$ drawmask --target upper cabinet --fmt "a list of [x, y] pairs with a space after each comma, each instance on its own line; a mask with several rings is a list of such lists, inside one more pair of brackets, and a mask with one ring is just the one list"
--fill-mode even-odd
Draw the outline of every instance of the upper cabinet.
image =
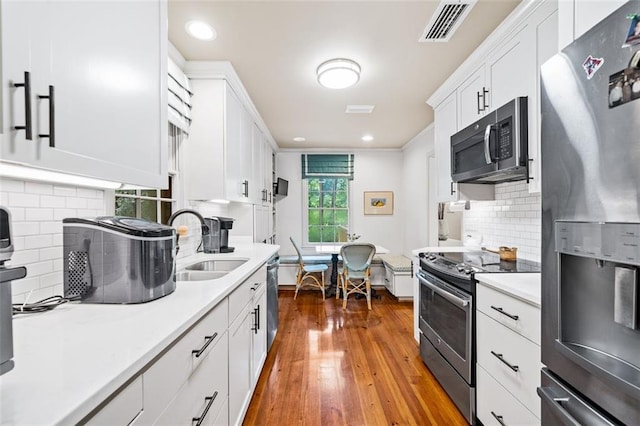
[[272, 148], [268, 138], [268, 133], [229, 62], [186, 62], [185, 73], [190, 77], [193, 94], [192, 101], [192, 120], [190, 138], [184, 143], [184, 151], [189, 167], [185, 172], [187, 200], [221, 200], [266, 205], [270, 205], [271, 185], [265, 186], [267, 176], [271, 179], [272, 168], [265, 165], [271, 163]]
[[560, 32], [558, 36], [558, 48], [562, 49], [579, 37], [585, 33], [595, 25], [626, 2], [628, 0], [593, 0], [589, 1], [579, 0], [565, 0], [559, 1], [558, 8], [560, 24], [559, 28]]
[[450, 137], [476, 121], [487, 113], [498, 108], [517, 97], [528, 97], [529, 157], [529, 192], [540, 192], [539, 140], [540, 136], [539, 66], [557, 51], [558, 15], [556, 1], [527, 1], [515, 10], [499, 28], [490, 36], [428, 101], [435, 109], [435, 149], [438, 171], [438, 201], [448, 201], [464, 199], [485, 199], [494, 197], [487, 189], [479, 192], [474, 189], [479, 185], [455, 184], [451, 179]]
[[[128, 2], [2, 2], [1, 18], [2, 48], [2, 159], [36, 167], [147, 187], [165, 188], [167, 184], [167, 55], [166, 2], [137, 0]], [[113, 31], [116, 22], [118, 30]]]

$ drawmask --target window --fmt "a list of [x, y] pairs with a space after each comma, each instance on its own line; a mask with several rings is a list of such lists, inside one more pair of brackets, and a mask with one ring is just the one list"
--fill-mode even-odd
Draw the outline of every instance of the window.
[[346, 240], [349, 223], [349, 215], [348, 178], [328, 178], [306, 178], [307, 198], [307, 218], [306, 231], [307, 242], [311, 244], [332, 243]]
[[172, 204], [175, 200], [172, 197], [172, 183], [173, 179], [170, 175], [169, 184], [169, 188], [165, 190], [149, 189], [127, 190], [117, 190], [115, 193], [115, 215], [141, 218], [166, 224], [172, 212]]

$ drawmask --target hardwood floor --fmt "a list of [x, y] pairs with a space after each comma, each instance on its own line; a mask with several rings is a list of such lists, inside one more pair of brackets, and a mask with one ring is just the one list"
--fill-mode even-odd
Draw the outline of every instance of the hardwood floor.
[[378, 292], [382, 298], [372, 300], [373, 309], [368, 311], [365, 299], [349, 299], [347, 309], [343, 310], [340, 300], [329, 298], [323, 302], [319, 291], [301, 291], [294, 301], [292, 291], [281, 291], [279, 297], [280, 312], [278, 333], [267, 359], [245, 419], [244, 425], [467, 425], [465, 420], [420, 359], [418, 346], [413, 337], [413, 309], [411, 303], [399, 303], [383, 290]]

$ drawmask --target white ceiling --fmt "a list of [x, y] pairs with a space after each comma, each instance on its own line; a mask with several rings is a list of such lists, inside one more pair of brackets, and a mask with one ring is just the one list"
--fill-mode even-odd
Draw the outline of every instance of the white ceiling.
[[[521, 0], [479, 0], [448, 43], [421, 43], [417, 42], [440, 1], [258, 1], [168, 0], [169, 39], [187, 60], [226, 60], [231, 62], [279, 147], [304, 149], [315, 148], [400, 148], [433, 121], [433, 111], [425, 102], [430, 96], [465, 59], [518, 4]], [[362, 67], [361, 80], [353, 87], [341, 90], [325, 89], [317, 83], [315, 72], [321, 62], [338, 57], [345, 57], [357, 61]], [[205, 20], [214, 27], [218, 35], [214, 41], [202, 41], [191, 38], [184, 30], [186, 22], [195, 19]], [[373, 104], [376, 108], [372, 114], [344, 114], [347, 104]], [[365, 133], [374, 136], [373, 142], [363, 142], [361, 138]], [[306, 137], [306, 142], [294, 142], [293, 137]]]

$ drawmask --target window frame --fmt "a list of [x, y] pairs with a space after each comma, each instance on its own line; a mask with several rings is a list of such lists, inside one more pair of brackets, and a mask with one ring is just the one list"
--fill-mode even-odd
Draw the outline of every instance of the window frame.
[[[309, 227], [309, 190], [308, 179], [324, 179], [320, 177], [314, 177], [312, 178], [308, 178], [302, 179], [302, 199], [303, 203], [302, 220], [302, 236], [303, 246], [309, 247], [313, 247], [327, 245], [334, 245], [339, 243], [337, 242], [310, 242], [308, 229]], [[352, 189], [351, 180], [345, 177], [339, 177], [326, 177], [330, 179], [345, 179], [347, 186], [347, 230], [352, 222]]]
[[[162, 192], [169, 189], [146, 188], [142, 189], [138, 188], [134, 189], [123, 189], [136, 192], [133, 194], [124, 194], [118, 193], [118, 190], [114, 191], [114, 199], [113, 203], [115, 212], [116, 198], [127, 198], [135, 200], [135, 218], [142, 218], [142, 202], [143, 200], [156, 202], [156, 221], [162, 224], [162, 203], [169, 203], [170, 205], [171, 212], [174, 212], [177, 202], [175, 187], [176, 178], [172, 173], [168, 177], [170, 181], [169, 187], [171, 190], [171, 198], [162, 197]], [[156, 196], [142, 195], [142, 191], [155, 191]]]

